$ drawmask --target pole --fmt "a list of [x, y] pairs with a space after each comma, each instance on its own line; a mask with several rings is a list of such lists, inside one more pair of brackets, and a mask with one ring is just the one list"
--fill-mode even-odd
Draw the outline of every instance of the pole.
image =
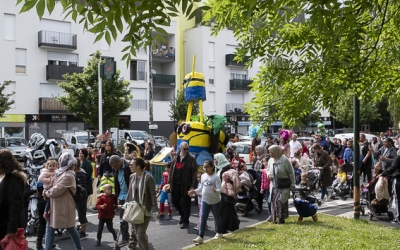
[[[152, 57], [153, 45], [153, 41], [151, 41], [149, 48], [149, 125], [152, 124], [153, 120], [153, 85], [152, 68]], [[151, 129], [149, 129], [149, 133], [152, 138], [153, 136], [153, 130]], [[149, 140], [150, 142], [150, 137]]]
[[359, 121], [360, 113], [360, 103], [358, 98], [355, 94], [354, 97], [354, 113], [353, 122], [354, 143], [353, 141], [354, 157], [353, 188], [354, 210], [354, 219], [359, 219], [360, 217], [360, 161], [360, 144], [359, 146], [360, 129], [359, 125], [360, 125]]
[[99, 58], [98, 69], [98, 94], [99, 98], [98, 103], [98, 107], [99, 115], [98, 113], [99, 119], [99, 134], [101, 134], [103, 133], [103, 129], [102, 112], [102, 84], [101, 67], [101, 58]]

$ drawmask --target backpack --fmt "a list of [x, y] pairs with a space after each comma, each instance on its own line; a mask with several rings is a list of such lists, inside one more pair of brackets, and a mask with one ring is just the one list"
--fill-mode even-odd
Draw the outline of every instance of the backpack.
[[85, 199], [86, 193], [86, 189], [82, 187], [83, 186], [77, 184], [78, 183], [78, 179], [76, 175], [74, 173], [76, 184], [76, 192], [74, 196], [72, 192], [68, 187], [68, 189], [75, 202], [76, 203], [80, 203]]

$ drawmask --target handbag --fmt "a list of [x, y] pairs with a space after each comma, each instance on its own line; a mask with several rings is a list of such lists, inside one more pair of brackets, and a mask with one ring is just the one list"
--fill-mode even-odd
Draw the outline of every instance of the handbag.
[[[283, 188], [290, 188], [291, 186], [291, 182], [290, 178], [276, 178], [276, 182], [275, 184], [276, 188], [282, 189]], [[275, 172], [275, 167], [278, 165], [275, 163], [274, 164], [274, 173], [276, 173], [277, 176], [277, 172]]]
[[131, 201], [124, 204], [125, 210], [122, 219], [127, 222], [133, 224], [140, 224], [144, 223], [144, 218], [145, 210], [146, 208], [142, 205], [145, 192], [147, 173], [145, 176], [143, 189], [142, 190], [142, 194], [140, 204], [139, 203], [135, 201]]
[[379, 161], [375, 164], [374, 169], [374, 171], [375, 175], [381, 174], [380, 173], [382, 169], [382, 163], [383, 162]]

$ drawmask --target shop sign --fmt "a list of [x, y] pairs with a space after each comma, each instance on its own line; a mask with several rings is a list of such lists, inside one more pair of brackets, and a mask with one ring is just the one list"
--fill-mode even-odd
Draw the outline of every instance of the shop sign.
[[51, 117], [51, 121], [67, 121], [67, 115], [52, 115]]
[[0, 122], [25, 122], [25, 115], [9, 114], [8, 115], [4, 115], [1, 117], [0, 118]]

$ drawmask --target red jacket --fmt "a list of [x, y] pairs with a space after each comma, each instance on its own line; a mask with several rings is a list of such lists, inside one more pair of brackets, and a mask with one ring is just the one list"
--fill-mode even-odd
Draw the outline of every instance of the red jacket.
[[[241, 158], [239, 158], [239, 164], [238, 169], [239, 175], [242, 171], [242, 166], [246, 166], [246, 162]], [[236, 169], [235, 164], [235, 160], [237, 159], [233, 158], [231, 162], [231, 166]]]
[[[99, 213], [98, 214], [98, 218], [101, 219], [113, 219], [115, 214], [115, 208], [117, 205], [117, 200], [115, 195], [111, 193], [110, 197], [103, 193], [98, 198], [96, 205], [96, 207]], [[102, 205], [105, 204], [106, 204], [106, 206], [103, 210]]]

